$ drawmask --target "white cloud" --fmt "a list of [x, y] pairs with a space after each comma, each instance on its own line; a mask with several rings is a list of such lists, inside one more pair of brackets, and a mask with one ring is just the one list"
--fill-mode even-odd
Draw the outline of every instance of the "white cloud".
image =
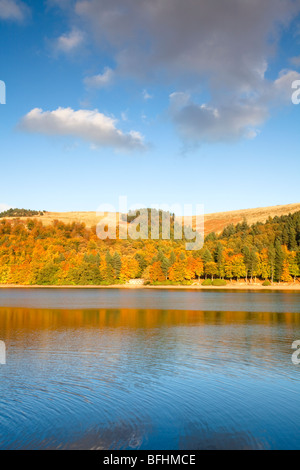
[[84, 80], [85, 85], [89, 88], [102, 88], [108, 85], [113, 81], [114, 77], [114, 72], [111, 68], [107, 67], [104, 70], [103, 74], [95, 75], [90, 77], [86, 77]]
[[264, 122], [268, 115], [268, 110], [254, 103], [250, 104], [247, 102], [223, 103], [216, 107], [206, 104], [195, 104], [187, 94], [185, 105], [178, 105], [176, 94], [170, 96], [170, 111], [171, 117], [183, 139], [195, 142], [206, 142], [229, 141], [241, 138], [254, 138], [257, 133], [257, 127]]
[[263, 87], [254, 94], [244, 98], [237, 96], [233, 96], [208, 104], [206, 103], [198, 104], [194, 102], [188, 93], [177, 92], [170, 95], [170, 106], [169, 113], [179, 132], [183, 139], [197, 143], [202, 142], [207, 142], [230, 141], [242, 138], [254, 139], [259, 132], [260, 126], [265, 122], [274, 106], [286, 105], [291, 103], [291, 88], [293, 81], [300, 79], [300, 74], [293, 71], [282, 71], [277, 79], [273, 82], [265, 83]]
[[[211, 141], [255, 136], [259, 128], [268, 117], [274, 105], [290, 103], [289, 75], [285, 72], [275, 82], [269, 82], [266, 77], [270, 57], [274, 62], [277, 46], [282, 34], [300, 12], [300, 0], [197, 0], [113, 0], [73, 0], [70, 19], [85, 28], [86, 34], [93, 38], [101, 54], [108, 51], [116, 64], [116, 72], [120, 76], [143, 80], [144, 98], [149, 98], [146, 88], [149, 84], [174, 84], [178, 90], [189, 89], [191, 94], [186, 104], [174, 106], [175, 101], [185, 96], [171, 97], [170, 114], [181, 134], [188, 138]], [[210, 102], [198, 105], [194, 97], [200, 90], [210, 96]], [[291, 59], [295, 67], [299, 66], [298, 57]]]
[[170, 99], [172, 107], [173, 108], [176, 110], [182, 108], [186, 106], [190, 103], [190, 95], [189, 93], [181, 92], [175, 92], [171, 94], [170, 95]]
[[11, 208], [11, 206], [7, 204], [3, 203], [0, 203], [0, 212], [2, 212], [6, 211]]
[[292, 70], [282, 70], [279, 75], [277, 79], [271, 84], [267, 86], [262, 98], [263, 99], [271, 104], [280, 105], [291, 104], [292, 86], [293, 82], [300, 79], [300, 73]]
[[74, 29], [68, 33], [62, 35], [58, 38], [56, 39], [54, 47], [57, 52], [70, 53], [78, 49], [84, 42], [85, 37], [83, 32], [77, 29]]
[[59, 108], [53, 111], [46, 111], [36, 108], [29, 112], [22, 120], [19, 125], [20, 129], [27, 132], [36, 133], [53, 136], [69, 136], [82, 139], [88, 142], [95, 147], [112, 147], [116, 149], [127, 151], [134, 150], [141, 150], [145, 149], [144, 140], [140, 133], [133, 131], [126, 133], [123, 132], [116, 127], [116, 120], [104, 115], [96, 110], [81, 110], [75, 111], [70, 108]]
[[24, 2], [17, 0], [0, 0], [0, 19], [20, 22], [24, 21], [24, 20], [29, 13], [30, 11], [28, 7]]
[[149, 100], [153, 98], [153, 95], [151, 95], [146, 91], [148, 90], [143, 90], [143, 97], [145, 101]]

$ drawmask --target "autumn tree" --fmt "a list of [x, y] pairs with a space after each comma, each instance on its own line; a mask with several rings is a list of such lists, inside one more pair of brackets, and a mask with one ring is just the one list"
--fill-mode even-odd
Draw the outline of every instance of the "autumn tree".
[[284, 282], [290, 282], [292, 281], [292, 277], [291, 277], [289, 269], [289, 264], [287, 259], [284, 259], [282, 263], [281, 275], [280, 280]]
[[210, 261], [205, 264], [205, 274], [212, 277], [211, 278], [213, 281], [214, 275], [215, 277], [218, 273], [218, 268], [217, 264], [213, 261]]
[[166, 276], [162, 269], [161, 262], [156, 260], [150, 268], [149, 272], [151, 281], [158, 282], [156, 281], [160, 282], [164, 281], [166, 278]]
[[185, 278], [186, 267], [187, 263], [186, 260], [179, 259], [178, 261], [177, 261], [170, 267], [169, 272], [169, 279], [172, 281], [179, 282], [183, 282]]

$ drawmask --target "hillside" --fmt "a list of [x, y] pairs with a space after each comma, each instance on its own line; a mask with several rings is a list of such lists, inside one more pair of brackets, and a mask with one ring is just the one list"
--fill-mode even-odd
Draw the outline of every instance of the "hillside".
[[[205, 234], [213, 232], [219, 233], [227, 226], [231, 223], [235, 225], [246, 219], [248, 224], [251, 225], [257, 222], [266, 222], [269, 217], [281, 216], [296, 213], [294, 212], [300, 211], [300, 203], [294, 203], [296, 204], [282, 205], [233, 211], [207, 214], [205, 214]], [[98, 224], [99, 218], [95, 212], [46, 212], [42, 215], [33, 216], [32, 219], [38, 219], [46, 226], [51, 225], [54, 220], [57, 220], [66, 224], [74, 222], [79, 223], [84, 223], [88, 229]], [[28, 218], [26, 217], [20, 217], [20, 220]], [[120, 225], [124, 225], [124, 222], [120, 221]], [[114, 216], [113, 213], [111, 216], [113, 221]]]
[[185, 240], [174, 240], [174, 219], [170, 239], [109, 239], [102, 240], [98, 238], [95, 228], [87, 228], [84, 224], [76, 222], [65, 224], [60, 220], [48, 225], [42, 223], [43, 217], [34, 220], [26, 219], [0, 220], [0, 284], [73, 286], [82, 285], [105, 285], [122, 284], [142, 278], [148, 284], [190, 285], [204, 281], [202, 285], [212, 285], [223, 286], [229, 281], [244, 279], [244, 283], [263, 282], [265, 286], [280, 282], [297, 284], [300, 273], [300, 211], [293, 214], [271, 217], [264, 223], [260, 222], [250, 225], [242, 219], [242, 223], [234, 225], [228, 216], [226, 226], [220, 234], [211, 233], [206, 236], [203, 247], [188, 249]]
[[282, 205], [258, 208], [233, 211], [208, 214], [205, 215], [205, 230], [207, 234], [213, 232], [220, 233], [227, 225], [231, 224], [235, 225], [242, 222], [245, 217], [249, 225], [259, 222], [265, 223], [269, 217], [280, 217], [284, 215], [293, 214], [300, 210], [300, 203], [296, 203], [294, 204]]

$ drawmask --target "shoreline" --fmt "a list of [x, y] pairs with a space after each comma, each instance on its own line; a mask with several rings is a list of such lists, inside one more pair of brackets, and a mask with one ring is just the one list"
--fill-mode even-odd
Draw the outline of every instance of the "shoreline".
[[189, 290], [242, 290], [265, 291], [271, 290], [269, 291], [279, 290], [300, 291], [300, 283], [295, 283], [295, 284], [263, 286], [257, 284], [253, 285], [249, 284], [237, 284], [222, 286], [213, 286], [191, 285], [186, 286], [184, 285], [165, 285], [155, 286], [147, 285], [149, 286], [139, 285], [112, 285], [104, 286], [100, 285], [72, 286], [71, 285], [61, 286], [21, 285], [8, 284], [6, 285], [0, 284], [0, 289], [134, 289], [159, 289], [168, 290], [172, 289]]

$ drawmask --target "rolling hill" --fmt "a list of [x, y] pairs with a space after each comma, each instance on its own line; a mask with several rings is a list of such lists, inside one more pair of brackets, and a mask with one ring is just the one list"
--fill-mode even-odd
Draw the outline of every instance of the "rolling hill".
[[[293, 203], [295, 204], [282, 205], [258, 208], [238, 210], [233, 211], [205, 214], [205, 234], [213, 232], [219, 233], [227, 226], [232, 223], [235, 224], [239, 223], [246, 219], [248, 224], [250, 225], [257, 222], [265, 222], [270, 216], [272, 217], [292, 214], [300, 210], [300, 203]], [[89, 228], [96, 225], [99, 221], [99, 217], [96, 212], [47, 212], [43, 215], [39, 215], [31, 217], [33, 219], [38, 219], [45, 225], [50, 225], [55, 219], [64, 223], [84, 223]], [[114, 214], [110, 214], [111, 221], [114, 219]], [[125, 225], [125, 223], [120, 220], [120, 225]], [[20, 217], [20, 219], [27, 219], [27, 217]], [[191, 221], [192, 221], [192, 218], [187, 218]]]

